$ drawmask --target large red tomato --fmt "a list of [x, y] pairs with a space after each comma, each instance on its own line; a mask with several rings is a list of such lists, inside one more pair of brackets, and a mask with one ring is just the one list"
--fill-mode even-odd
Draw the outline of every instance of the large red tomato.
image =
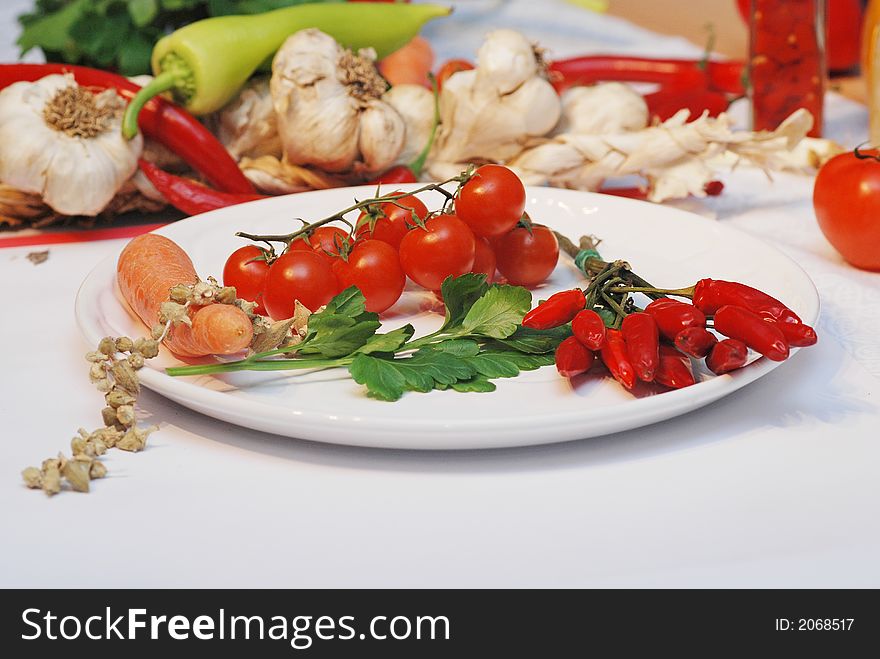
[[880, 271], [880, 153], [876, 149], [862, 152], [841, 154], [831, 159], [820, 169], [814, 185], [813, 202], [819, 226], [829, 241], [850, 264], [862, 269]]

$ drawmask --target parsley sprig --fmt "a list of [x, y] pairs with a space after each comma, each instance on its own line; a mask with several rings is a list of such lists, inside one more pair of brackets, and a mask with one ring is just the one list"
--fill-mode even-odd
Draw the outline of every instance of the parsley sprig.
[[[357, 288], [350, 287], [333, 298], [324, 309], [309, 318], [308, 331], [303, 342], [293, 347], [282, 347], [252, 355], [235, 362], [167, 368], [171, 376], [196, 375], [242, 371], [266, 371], [335, 368], [347, 368], [355, 381], [366, 387], [368, 396], [382, 401], [397, 401], [407, 392], [425, 392], [450, 389], [461, 392], [489, 392], [495, 390], [494, 379], [507, 378], [553, 363], [555, 347], [567, 336], [566, 327], [544, 332], [523, 328], [520, 323], [531, 306], [531, 293], [522, 287], [486, 283], [485, 275], [468, 274], [444, 281], [441, 291], [445, 306], [445, 321], [439, 330], [426, 336], [414, 338], [414, 328], [409, 324], [386, 333], [377, 333], [381, 326], [377, 314], [365, 311], [365, 299]], [[294, 349], [295, 357], [287, 357]]]

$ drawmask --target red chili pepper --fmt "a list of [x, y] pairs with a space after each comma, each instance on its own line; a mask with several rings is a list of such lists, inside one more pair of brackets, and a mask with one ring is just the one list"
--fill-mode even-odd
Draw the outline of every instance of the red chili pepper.
[[266, 197], [258, 194], [245, 194], [221, 192], [208, 187], [200, 183], [171, 174], [162, 170], [153, 164], [141, 159], [138, 166], [160, 193], [171, 205], [185, 213], [192, 215]]
[[690, 327], [706, 327], [706, 316], [698, 309], [692, 305], [670, 298], [661, 298], [653, 301], [646, 307], [645, 312], [653, 317], [662, 336], [671, 341], [683, 330]]
[[690, 360], [684, 355], [673, 347], [666, 345], [661, 345], [659, 351], [659, 364], [655, 374], [655, 382], [674, 389], [678, 389], [695, 384], [695, 379], [692, 370]]
[[779, 328], [789, 345], [793, 347], [807, 347], [816, 344], [818, 339], [816, 332], [812, 327], [802, 323], [780, 322], [776, 321], [770, 317], [765, 316], [763, 320], [773, 322]]
[[605, 341], [606, 331], [606, 326], [601, 316], [592, 309], [584, 309], [579, 311], [572, 321], [572, 333], [585, 347], [591, 350], [600, 350]]
[[579, 311], [583, 310], [586, 302], [583, 292], [578, 288], [554, 294], [545, 301], [527, 313], [523, 319], [522, 325], [527, 328], [542, 330], [549, 329], [563, 325], [571, 321]]
[[681, 331], [674, 339], [675, 346], [682, 352], [695, 358], [702, 358], [709, 354], [718, 341], [715, 335], [702, 327], [691, 327]]
[[761, 315], [766, 314], [781, 322], [802, 323], [801, 319], [790, 309], [777, 299], [759, 290], [741, 283], [721, 280], [701, 279], [695, 286], [693, 298], [693, 304], [707, 315], [713, 314], [721, 307], [727, 305], [739, 306]]
[[728, 338], [720, 341], [714, 346], [706, 360], [707, 367], [714, 373], [720, 375], [741, 368], [746, 364], [748, 353], [748, 349], [745, 343], [736, 339]]
[[[254, 188], [225, 148], [207, 128], [180, 107], [157, 96], [147, 103], [138, 118], [139, 126], [145, 135], [163, 144], [179, 156], [220, 190], [233, 193], [255, 193]], [[110, 72], [68, 64], [1, 64], [0, 69], [0, 90], [18, 81], [34, 81], [51, 74], [71, 73], [77, 82], [83, 86], [103, 89], [112, 88], [122, 97], [129, 101], [141, 88], [126, 78]]]
[[675, 87], [664, 87], [657, 91], [644, 96], [650, 116], [656, 118], [660, 121], [665, 121], [684, 108], [690, 111], [689, 121], [697, 120], [707, 110], [710, 117], [716, 117], [727, 110], [730, 102], [725, 94], [702, 87], [681, 88]]
[[714, 316], [714, 328], [725, 336], [743, 341], [746, 345], [770, 359], [776, 361], [783, 361], [789, 357], [789, 346], [777, 323], [766, 322], [761, 316], [742, 307], [731, 305], [726, 305], [717, 310]]
[[606, 333], [606, 339], [601, 349], [600, 355], [603, 362], [615, 379], [628, 389], [632, 389], [635, 385], [635, 371], [627, 353], [627, 348], [620, 330], [608, 329]]
[[548, 68], [551, 81], [559, 93], [572, 86], [592, 84], [603, 81], [652, 82], [667, 86], [708, 88], [714, 91], [740, 95], [744, 93], [742, 78], [744, 67], [743, 62], [731, 61], [727, 62], [678, 59], [657, 59], [608, 55], [590, 55], [551, 62]]
[[374, 179], [366, 183], [373, 184], [412, 183], [417, 182], [417, 178], [411, 169], [405, 165], [398, 165], [388, 170]]
[[561, 342], [558, 346], [555, 355], [555, 361], [559, 374], [565, 377], [570, 378], [586, 372], [591, 368], [595, 358], [594, 353], [582, 345], [574, 336], [570, 336]]
[[659, 335], [657, 325], [652, 315], [642, 312], [637, 312], [624, 317], [621, 327], [621, 331], [625, 342], [628, 355], [637, 375], [643, 381], [652, 382], [659, 362]]

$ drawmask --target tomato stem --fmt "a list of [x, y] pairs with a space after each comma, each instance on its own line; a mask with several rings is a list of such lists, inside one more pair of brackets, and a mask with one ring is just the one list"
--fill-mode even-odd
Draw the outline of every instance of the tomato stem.
[[441, 187], [453, 183], [458, 183], [458, 188], [470, 179], [473, 173], [469, 170], [440, 183], [427, 184], [413, 191], [374, 197], [360, 201], [349, 207], [315, 222], [305, 224], [302, 228], [287, 234], [253, 234], [246, 232], [236, 232], [236, 236], [250, 240], [269, 243], [274, 242], [281, 242], [289, 246], [293, 241], [319, 227], [334, 221], [341, 221], [353, 229], [353, 224], [343, 217], [349, 213], [367, 208], [373, 205], [385, 203], [391, 203], [412, 210], [396, 203], [400, 199], [423, 192], [430, 191], [439, 192], [445, 196], [447, 205], [456, 195]]

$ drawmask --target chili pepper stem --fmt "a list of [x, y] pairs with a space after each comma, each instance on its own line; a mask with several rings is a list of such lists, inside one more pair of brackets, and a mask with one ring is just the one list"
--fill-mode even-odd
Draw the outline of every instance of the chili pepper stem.
[[652, 287], [644, 287], [624, 286], [614, 288], [614, 292], [629, 293], [639, 293], [654, 294], [668, 296], [670, 295], [683, 297], [692, 298], [694, 294], [694, 286], [677, 289], [663, 289]]
[[174, 89], [178, 82], [177, 72], [167, 71], [160, 74], [136, 93], [126, 108], [122, 120], [122, 136], [129, 140], [135, 137], [138, 133], [138, 116], [144, 105], [157, 95]]

